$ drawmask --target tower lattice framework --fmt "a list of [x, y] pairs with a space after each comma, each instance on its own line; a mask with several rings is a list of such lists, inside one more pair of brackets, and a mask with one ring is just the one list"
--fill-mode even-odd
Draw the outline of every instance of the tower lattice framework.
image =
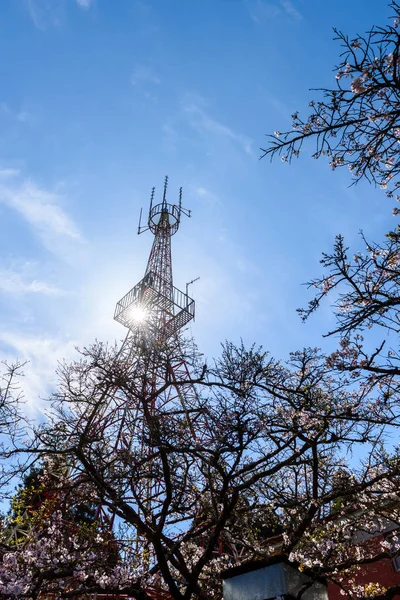
[[[120, 455], [138, 452], [144, 459], [151, 453], [151, 433], [145, 430], [148, 425], [148, 410], [151, 415], [161, 411], [168, 414], [171, 426], [177, 429], [183, 426], [192, 438], [196, 435], [188, 407], [192, 405], [197, 392], [191, 384], [181, 384], [190, 380], [190, 372], [181, 344], [179, 333], [195, 316], [195, 302], [188, 294], [173, 286], [171, 238], [178, 231], [182, 215], [190, 217], [190, 211], [182, 207], [182, 187], [176, 204], [167, 203], [168, 178], [165, 177], [162, 202], [155, 203], [155, 188], [152, 189], [147, 222], [142, 226], [142, 212], [139, 221], [138, 234], [150, 230], [154, 237], [143, 279], [117, 302], [114, 319], [126, 327], [128, 331], [118, 354], [118, 362], [124, 366], [137, 386], [137, 393], [132, 397], [116, 388], [107, 407], [115, 423], [115, 427], [105, 426], [104, 441], [109, 447], [113, 445], [113, 452]], [[166, 492], [162, 478], [153, 473], [149, 478], [144, 477], [142, 483], [137, 483], [131, 501], [134, 507], [142, 506], [141, 511], [157, 512]], [[144, 559], [151, 567], [152, 559], [148, 544], [144, 537], [137, 533], [134, 540], [127, 540], [127, 552], [145, 555]], [[115, 515], [99, 506], [99, 518], [113, 528]], [[143, 427], [143, 431], [132, 437], [132, 432]], [[98, 424], [103, 419], [99, 413]], [[169, 356], [166, 360], [165, 348]]]
[[147, 265], [144, 278], [117, 303], [114, 315], [114, 319], [128, 328], [128, 333], [121, 349], [121, 354], [132, 359], [131, 352], [132, 345], [137, 344], [138, 336], [150, 343], [163, 343], [173, 336], [190, 321], [194, 318], [195, 303], [193, 299], [173, 285], [171, 249], [171, 238], [178, 230], [182, 214], [190, 217], [190, 212], [182, 207], [182, 188], [180, 189], [178, 204], [171, 204], [167, 202], [166, 197], [168, 178], [165, 178], [163, 198], [161, 203], [154, 204], [155, 188], [152, 190], [148, 220], [146, 225], [142, 227], [140, 219], [138, 231], [139, 234], [149, 230], [155, 235]]
[[[165, 180], [162, 201], [155, 204], [155, 188], [152, 189], [147, 223], [143, 226], [140, 215], [138, 234], [151, 230], [154, 238], [143, 279], [117, 302], [114, 319], [129, 329], [119, 352], [119, 360], [129, 368], [142, 387], [142, 397], [150, 399], [150, 411], [164, 410], [174, 402], [176, 415], [180, 413], [184, 416], [186, 427], [194, 433], [193, 426], [187, 410], [190, 400], [196, 393], [192, 385], [178, 386], [177, 382], [190, 379], [189, 369], [181, 348], [178, 333], [195, 317], [195, 303], [193, 299], [173, 285], [171, 246], [171, 238], [178, 231], [182, 215], [190, 217], [190, 211], [182, 207], [182, 188], [180, 188], [177, 204], [167, 203], [168, 176]], [[124, 428], [131, 417], [140, 421], [140, 412], [143, 408], [123, 396], [123, 416], [121, 420], [121, 427], [117, 440], [118, 444], [124, 443], [128, 448], [130, 441], [125, 438]], [[150, 486], [147, 482], [143, 491], [146, 503], [150, 503], [163, 492], [159, 482], [155, 481]], [[160, 348], [172, 348], [168, 361], [160, 360]], [[170, 384], [161, 395], [157, 393], [158, 388], [163, 386], [166, 382]], [[143, 446], [141, 450], [144, 454], [148, 450]]]

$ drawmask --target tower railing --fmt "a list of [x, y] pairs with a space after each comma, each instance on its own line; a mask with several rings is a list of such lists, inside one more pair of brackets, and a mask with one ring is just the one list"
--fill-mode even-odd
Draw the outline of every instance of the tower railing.
[[167, 296], [156, 289], [155, 285], [156, 281], [156, 275], [152, 272], [148, 272], [141, 281], [137, 284], [117, 303], [114, 316], [114, 319], [133, 331], [138, 329], [142, 323], [145, 327], [154, 317], [153, 312], [159, 314], [161, 310], [165, 314], [164, 340], [187, 324], [195, 315], [195, 301], [185, 293], [174, 286], [172, 286], [171, 296]]

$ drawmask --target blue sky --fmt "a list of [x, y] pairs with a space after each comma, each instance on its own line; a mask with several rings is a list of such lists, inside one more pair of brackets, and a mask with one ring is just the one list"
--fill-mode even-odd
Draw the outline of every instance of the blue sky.
[[358, 230], [377, 240], [393, 225], [390, 203], [382, 192], [366, 185], [351, 187], [348, 173], [331, 172], [327, 164], [304, 155], [291, 166], [259, 159], [266, 133], [289, 128], [293, 111], [306, 112], [312, 87], [332, 86], [340, 49], [333, 39], [333, 25], [353, 35], [384, 21], [391, 14], [385, 0], [338, 0], [329, 3], [318, 0], [2, 0], [0, 10], [0, 223], [0, 349], [3, 358], [29, 359], [24, 383], [29, 407], [36, 407], [54, 385], [57, 360], [75, 358], [75, 348], [95, 339], [120, 340], [125, 330], [113, 321], [114, 303], [142, 278], [152, 240], [151, 234], [135, 235], [140, 206], [146, 210], [152, 185], [161, 191], [165, 173], [170, 175], [169, 200], [177, 199], [178, 189], [183, 185], [184, 205], [192, 210], [193, 218], [184, 220], [173, 242], [175, 285], [181, 288], [192, 278], [201, 277], [191, 290], [197, 302], [197, 320], [190, 329], [206, 356], [216, 355], [223, 339], [260, 343], [279, 358], [302, 346], [330, 346], [321, 336], [332, 319], [327, 305], [306, 326], [294, 311], [311, 297], [302, 283], [320, 274], [320, 252], [330, 250], [335, 234], [343, 233], [354, 249], [359, 249]]

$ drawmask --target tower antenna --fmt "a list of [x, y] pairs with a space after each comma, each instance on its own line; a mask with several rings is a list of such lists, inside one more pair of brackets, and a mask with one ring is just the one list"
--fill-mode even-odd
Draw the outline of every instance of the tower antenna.
[[168, 184], [168, 179], [169, 179], [167, 175], [165, 177], [164, 184], [163, 201], [163, 207], [166, 207], [166, 196]]
[[189, 286], [196, 282], [201, 278], [199, 277], [196, 278], [187, 283], [186, 284], [186, 294], [188, 297], [188, 290]]
[[[161, 203], [155, 203], [155, 187], [152, 188], [147, 226], [141, 226], [141, 210], [138, 230], [138, 234], [148, 230], [153, 233], [154, 239], [147, 265], [144, 278], [117, 303], [114, 318], [128, 328], [126, 347], [134, 343], [139, 330], [146, 339], [161, 342], [166, 341], [170, 336], [174, 335], [190, 321], [194, 318], [194, 301], [188, 296], [186, 287], [186, 294], [173, 285], [171, 246], [171, 237], [178, 231], [182, 214], [190, 218], [190, 211], [182, 207], [182, 188], [179, 189], [178, 202], [173, 204], [167, 202], [168, 175], [164, 181], [163, 195]], [[145, 313], [149, 316], [145, 319], [142, 318]], [[122, 347], [121, 352], [125, 353], [126, 348]]]

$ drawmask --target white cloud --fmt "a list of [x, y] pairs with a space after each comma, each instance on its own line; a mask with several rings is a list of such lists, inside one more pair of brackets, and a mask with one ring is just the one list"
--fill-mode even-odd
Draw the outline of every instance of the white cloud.
[[60, 0], [27, 0], [26, 4], [29, 16], [30, 16], [35, 26], [39, 29], [43, 31], [51, 27], [60, 27], [64, 21], [64, 2], [60, 2]]
[[270, 2], [266, 2], [263, 0], [246, 0], [249, 8], [250, 16], [255, 23], [261, 24], [279, 15], [282, 11], [274, 3]]
[[175, 138], [178, 137], [178, 133], [174, 126], [169, 122], [162, 124], [162, 129], [165, 135], [171, 138]]
[[263, 91], [263, 95], [266, 101], [276, 112], [286, 120], [292, 111], [288, 104], [273, 94], [266, 88]]
[[286, 13], [287, 14], [291, 17], [296, 20], [300, 20], [302, 19], [302, 15], [300, 13], [295, 7], [291, 0], [281, 0], [281, 4], [283, 7]]
[[0, 327], [0, 341], [8, 348], [4, 355], [8, 361], [12, 362], [18, 359], [22, 362], [28, 361], [24, 368], [24, 377], [21, 383], [27, 410], [33, 413], [44, 408], [45, 401], [55, 389], [57, 384], [57, 378], [56, 371], [59, 361], [64, 358], [69, 361], [76, 357], [77, 353], [75, 348], [76, 344], [71, 340], [61, 340], [44, 335], [43, 336], [27, 335], [13, 331], [9, 331], [4, 327]]
[[11, 108], [6, 102], [0, 102], [0, 108], [3, 113], [4, 114], [21, 123], [25, 123], [32, 124], [34, 120], [30, 114], [26, 111], [21, 109], [16, 111]]
[[199, 196], [202, 200], [206, 201], [209, 205], [214, 206], [218, 206], [222, 205], [222, 203], [219, 197], [214, 193], [207, 189], [203, 187], [197, 187], [194, 191], [197, 196]]
[[[28, 14], [36, 27], [41, 30], [44, 31], [50, 28], [60, 27], [65, 23], [67, 15], [66, 10], [69, 2], [74, 0], [68, 0], [68, 3], [64, 0], [25, 0]], [[76, 5], [83, 10], [89, 10], [94, 4], [96, 0], [75, 0]]]
[[302, 20], [302, 15], [296, 8], [291, 0], [272, 0], [268, 1], [264, 0], [246, 0], [250, 16], [254, 22], [260, 25], [269, 22], [270, 20], [282, 15], [284, 11], [285, 14], [296, 20]]
[[76, 0], [77, 5], [81, 8], [87, 10], [94, 4], [94, 0]]
[[0, 169], [0, 180], [3, 179], [7, 179], [18, 176], [20, 173], [20, 171], [16, 169], [10, 168], [4, 168]]
[[149, 84], [159, 85], [161, 82], [161, 80], [153, 69], [147, 66], [139, 65], [133, 71], [131, 81], [132, 85]]
[[219, 122], [213, 118], [202, 108], [196, 102], [184, 101], [182, 105], [184, 112], [190, 116], [190, 123], [192, 127], [200, 133], [208, 133], [212, 135], [230, 139], [239, 145], [246, 154], [253, 154], [252, 146], [253, 142], [250, 138], [237, 132], [228, 126]]
[[82, 237], [73, 221], [60, 206], [62, 198], [58, 194], [39, 187], [31, 180], [20, 180], [9, 182], [7, 177], [0, 179], [0, 202], [18, 212], [40, 238], [45, 246], [54, 253], [58, 251], [57, 240], [68, 239], [77, 242], [82, 241]]
[[7, 293], [21, 295], [19, 294], [36, 293], [55, 296], [65, 295], [65, 292], [55, 286], [42, 281], [36, 280], [27, 281], [25, 277], [20, 273], [10, 269], [0, 269], [0, 291]]

